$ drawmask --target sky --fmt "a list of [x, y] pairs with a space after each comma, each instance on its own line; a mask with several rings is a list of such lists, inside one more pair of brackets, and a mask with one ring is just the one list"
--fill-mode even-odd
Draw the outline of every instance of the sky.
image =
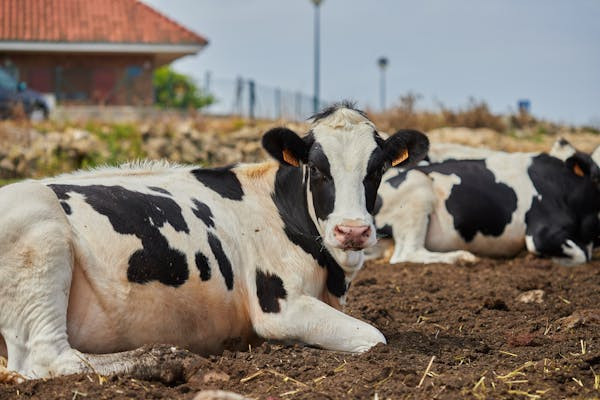
[[[529, 99], [534, 116], [564, 123], [600, 125], [600, 0], [580, 0], [323, 0], [321, 7], [321, 98], [328, 101], [355, 100], [361, 108], [380, 108], [380, 71], [376, 60], [383, 55], [389, 59], [386, 75], [386, 102], [388, 106], [398, 102], [399, 96], [411, 91], [422, 95], [421, 108], [433, 108], [440, 102], [453, 109], [466, 106], [470, 97], [486, 101], [496, 113], [514, 112], [518, 99]], [[202, 84], [207, 70], [214, 79], [232, 80], [239, 76], [254, 79], [257, 83], [313, 95], [313, 30], [314, 6], [310, 0], [143, 0], [148, 4], [208, 39], [210, 44], [197, 55], [184, 57], [173, 64], [175, 70], [191, 75]]]

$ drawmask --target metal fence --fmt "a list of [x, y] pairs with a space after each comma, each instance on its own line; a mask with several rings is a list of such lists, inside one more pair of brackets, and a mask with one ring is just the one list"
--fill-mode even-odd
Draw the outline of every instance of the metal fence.
[[[299, 91], [291, 91], [259, 84], [253, 80], [244, 78], [231, 79], [215, 78], [207, 74], [203, 87], [205, 91], [215, 96], [217, 102], [202, 110], [208, 114], [233, 115], [254, 119], [283, 119], [295, 121], [306, 120], [314, 112], [314, 98]], [[322, 108], [328, 102], [320, 101], [318, 109]]]

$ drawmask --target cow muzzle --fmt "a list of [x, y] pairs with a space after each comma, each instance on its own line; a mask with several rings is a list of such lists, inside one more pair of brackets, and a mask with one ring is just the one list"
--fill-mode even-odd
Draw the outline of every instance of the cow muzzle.
[[335, 239], [338, 243], [338, 247], [344, 250], [360, 250], [371, 246], [372, 227], [368, 225], [353, 226], [349, 225], [340, 225], [335, 225], [333, 234]]

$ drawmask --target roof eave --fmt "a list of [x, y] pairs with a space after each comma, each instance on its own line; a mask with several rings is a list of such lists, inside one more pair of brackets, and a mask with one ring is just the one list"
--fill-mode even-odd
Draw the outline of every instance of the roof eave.
[[184, 43], [180, 44], [158, 43], [122, 43], [100, 42], [44, 42], [0, 40], [0, 51], [31, 52], [49, 52], [90, 53], [118, 53], [141, 54], [174, 54], [189, 55], [196, 54], [202, 50], [206, 45], [206, 43]]

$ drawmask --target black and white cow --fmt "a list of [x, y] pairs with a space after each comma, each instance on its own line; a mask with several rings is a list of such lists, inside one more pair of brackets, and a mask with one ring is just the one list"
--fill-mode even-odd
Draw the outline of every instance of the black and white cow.
[[38, 181], [27, 181], [0, 188], [0, 294], [0, 331], [8, 358], [8, 369], [29, 378], [91, 371], [106, 374], [130, 370], [139, 360], [139, 352], [127, 351], [149, 343], [171, 343], [202, 354], [220, 352], [228, 342], [244, 348], [256, 337], [300, 342], [332, 350], [362, 352], [386, 339], [375, 327], [341, 312], [350, 282], [364, 263], [363, 249], [377, 242], [372, 213], [381, 175], [391, 165], [411, 165], [426, 155], [427, 137], [415, 131], [401, 131], [384, 141], [363, 113], [344, 103], [316, 115], [310, 133], [302, 138], [287, 128], [276, 128], [263, 135], [263, 146], [278, 161], [210, 169], [147, 163], [75, 173]]
[[512, 153], [494, 152], [479, 160], [449, 160], [403, 171], [388, 171], [380, 188], [376, 220], [380, 233], [394, 238], [395, 246], [390, 262], [437, 262], [476, 261], [475, 254], [486, 256], [512, 256], [524, 249], [536, 254], [553, 258], [562, 264], [571, 265], [585, 262], [590, 259], [593, 246], [600, 234], [598, 215], [600, 211], [600, 170], [589, 155], [576, 151], [565, 140], [560, 143], [564, 160], [542, 153]]

